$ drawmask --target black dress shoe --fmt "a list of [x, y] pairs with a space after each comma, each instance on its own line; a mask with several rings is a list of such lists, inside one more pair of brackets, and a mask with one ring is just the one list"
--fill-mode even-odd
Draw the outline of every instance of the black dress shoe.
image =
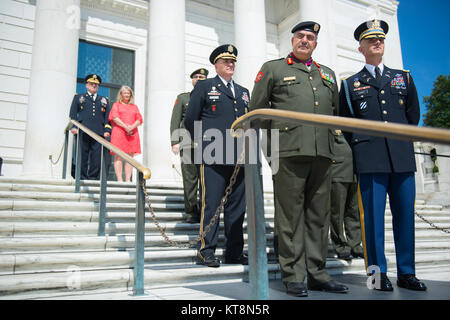
[[204, 265], [210, 267], [219, 267], [220, 265], [220, 260], [213, 254], [209, 254], [211, 255], [204, 256], [198, 255], [198, 259], [196, 263], [198, 265]]
[[427, 290], [427, 288], [425, 284], [418, 279], [413, 274], [409, 274], [407, 275], [398, 275], [397, 284], [399, 287], [411, 290], [423, 291]]
[[239, 257], [235, 258], [226, 258], [225, 260], [225, 264], [235, 264], [248, 265], [248, 256], [245, 254], [241, 254]]
[[300, 297], [304, 297], [308, 296], [308, 294], [307, 289], [304, 283], [300, 282], [290, 282], [286, 284], [285, 283], [287, 290], [287, 294], [288, 294]]
[[355, 258], [360, 258], [364, 259], [364, 253], [362, 252], [352, 252], [351, 255]]
[[318, 291], [322, 291], [334, 293], [347, 293], [348, 291], [348, 287], [340, 283], [333, 280], [324, 283], [322, 283], [315, 285], [309, 286], [308, 284], [308, 289]]
[[[374, 280], [375, 282], [375, 290], [382, 291], [393, 291], [393, 287], [392, 284], [385, 273], [380, 273], [380, 279], [378, 285], [376, 280]], [[376, 279], [376, 276], [375, 277]]]
[[339, 259], [348, 260], [352, 260], [352, 258], [353, 258], [351, 254], [347, 252], [343, 253], [338, 253], [337, 255]]
[[199, 223], [200, 221], [200, 217], [189, 215], [187, 215], [186, 218], [186, 222], [191, 224], [195, 223]]

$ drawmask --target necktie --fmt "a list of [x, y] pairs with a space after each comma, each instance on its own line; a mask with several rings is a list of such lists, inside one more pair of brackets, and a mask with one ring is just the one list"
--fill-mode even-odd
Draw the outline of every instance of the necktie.
[[233, 91], [231, 87], [231, 82], [228, 82], [227, 85], [228, 89], [230, 90], [233, 95], [234, 98], [234, 94]]
[[377, 66], [375, 69], [376, 77], [376, 81], [379, 85], [380, 84], [381, 78], [381, 72], [379, 67]]

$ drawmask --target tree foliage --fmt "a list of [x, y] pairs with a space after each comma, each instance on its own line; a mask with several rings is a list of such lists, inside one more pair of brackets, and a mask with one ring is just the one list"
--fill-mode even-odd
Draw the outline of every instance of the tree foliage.
[[427, 97], [424, 97], [424, 102], [426, 106], [427, 110], [426, 114], [424, 116], [423, 122], [425, 126], [435, 127], [442, 128], [450, 128], [450, 76], [441, 75], [436, 78], [431, 95]]

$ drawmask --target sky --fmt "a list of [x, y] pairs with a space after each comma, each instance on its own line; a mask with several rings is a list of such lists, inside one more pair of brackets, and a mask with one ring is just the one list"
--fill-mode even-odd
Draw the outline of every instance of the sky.
[[434, 82], [439, 75], [450, 75], [450, 37], [448, 33], [450, 30], [450, 0], [399, 0], [398, 13], [398, 20], [402, 52], [403, 68], [411, 71], [418, 93], [422, 116], [419, 125], [423, 125], [423, 114], [426, 113], [426, 108], [423, 102], [423, 98], [431, 94]]

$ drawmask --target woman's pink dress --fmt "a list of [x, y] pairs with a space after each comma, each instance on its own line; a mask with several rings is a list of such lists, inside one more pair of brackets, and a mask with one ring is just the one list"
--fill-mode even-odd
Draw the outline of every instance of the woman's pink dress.
[[[131, 125], [137, 120], [140, 120], [141, 125], [144, 122], [137, 106], [133, 104], [124, 104], [117, 102], [113, 104], [113, 105], [109, 115], [109, 120], [112, 126], [113, 126], [111, 136], [111, 143], [127, 153], [141, 154], [141, 149], [139, 133], [137, 128], [133, 130], [133, 134], [128, 136], [126, 132], [123, 127], [116, 125], [113, 119], [118, 117], [120, 120], [126, 124]], [[113, 151], [110, 153], [114, 155]]]

